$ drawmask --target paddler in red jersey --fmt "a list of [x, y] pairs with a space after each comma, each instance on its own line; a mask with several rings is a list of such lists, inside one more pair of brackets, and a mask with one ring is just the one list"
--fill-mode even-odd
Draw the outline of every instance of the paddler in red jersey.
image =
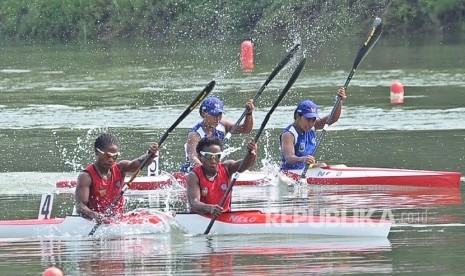
[[[96, 138], [94, 145], [96, 160], [93, 164], [88, 165], [78, 176], [75, 193], [76, 209], [77, 213], [83, 217], [95, 220], [99, 223], [104, 223], [110, 220], [103, 215], [120, 192], [124, 185], [125, 174], [135, 172], [146, 157], [146, 153], [135, 160], [123, 160], [117, 161], [120, 154], [119, 149], [119, 142], [115, 135], [103, 133]], [[123, 213], [124, 198], [122, 196], [112, 210], [111, 218], [115, 218]], [[148, 149], [150, 153], [157, 155], [159, 145], [155, 143]]]
[[250, 152], [248, 159], [236, 161], [232, 160], [227, 160], [220, 163], [223, 147], [223, 143], [220, 139], [205, 137], [200, 140], [196, 147], [196, 151], [202, 164], [194, 168], [187, 176], [187, 194], [190, 211], [195, 213], [204, 214], [214, 214], [219, 215], [223, 212], [230, 211], [231, 199], [231, 192], [228, 197], [223, 206], [219, 205], [228, 187], [232, 175], [237, 172], [243, 161], [247, 162], [244, 167], [245, 171], [255, 162], [257, 151], [257, 145], [253, 140], [246, 146]]

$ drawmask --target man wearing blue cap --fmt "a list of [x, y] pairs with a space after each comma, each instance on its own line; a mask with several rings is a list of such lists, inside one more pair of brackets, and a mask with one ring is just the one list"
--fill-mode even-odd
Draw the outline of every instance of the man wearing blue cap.
[[[223, 119], [224, 109], [223, 103], [218, 97], [207, 97], [202, 103], [199, 109], [199, 113], [203, 120], [194, 126], [189, 132], [187, 142], [185, 146], [186, 152], [186, 161], [180, 170], [185, 173], [190, 172], [191, 169], [202, 164], [196, 151], [196, 147], [201, 138], [207, 137], [211, 138], [216, 137], [223, 141], [226, 133], [230, 132], [234, 125], [234, 123], [224, 118]], [[237, 127], [234, 134], [249, 133], [252, 131], [253, 125], [253, 118], [252, 114], [254, 107], [253, 100], [249, 100], [246, 104], [246, 106], [249, 111], [246, 115], [243, 123]]]
[[[294, 112], [294, 123], [285, 128], [280, 137], [280, 148], [282, 159], [281, 170], [294, 170], [303, 169], [307, 163], [311, 166], [324, 167], [326, 163], [317, 163], [315, 157], [311, 155], [316, 145], [316, 129], [323, 129], [328, 120], [329, 115], [319, 119], [318, 112], [318, 106], [310, 100], [301, 101]], [[331, 123], [337, 122], [340, 116], [342, 108], [342, 103], [346, 98], [345, 90], [342, 86], [338, 91], [338, 96], [342, 98], [342, 100], [336, 110]]]

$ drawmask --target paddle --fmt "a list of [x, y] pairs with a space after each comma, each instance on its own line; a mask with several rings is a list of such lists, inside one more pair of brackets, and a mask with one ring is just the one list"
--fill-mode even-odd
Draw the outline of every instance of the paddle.
[[[344, 85], [344, 87], [346, 90], [354, 74], [357, 67], [370, 51], [379, 39], [382, 32], [382, 24], [381, 20], [378, 16], [375, 20], [366, 40], [361, 46], [356, 57], [351, 70]], [[319, 136], [317, 140], [316, 145], [311, 155], [314, 157], [326, 133], [327, 129], [332, 122], [333, 117], [341, 101], [341, 97], [337, 96], [337, 98], [332, 110], [325, 125], [322, 130], [322, 132]], [[306, 165], [301, 173], [300, 178], [305, 180], [306, 176], [306, 173], [309, 167], [309, 164]]]
[[[274, 78], [285, 66], [292, 58], [299, 48], [301, 44], [296, 44], [288, 53], [278, 64], [271, 73], [255, 95], [253, 99], [254, 104], [256, 103], [259, 97], [265, 89], [267, 86]], [[249, 111], [248, 107], [245, 110], [232, 128], [230, 132], [227, 133], [224, 139], [224, 145], [227, 145], [226, 144], [231, 137], [232, 133], [234, 133], [237, 129], [239, 125]]]
[[[254, 138], [254, 141], [257, 142], [272, 114], [283, 98], [292, 86], [298, 77], [305, 66], [306, 58], [303, 58], [295, 69], [291, 77], [286, 85], [271, 108], [266, 115], [261, 125]], [[237, 171], [234, 175], [219, 205], [219, 206], [223, 206], [225, 202], [235, 183], [239, 176], [239, 172], [243, 171], [249, 157], [251, 153], [248, 151]], [[204, 233], [205, 234], [209, 233], [218, 215], [214, 215], [211, 220], [207, 228]]]
[[[199, 105], [213, 89], [215, 85], [215, 81], [211, 81], [200, 93], [194, 100], [187, 108], [162, 136], [158, 143], [159, 147], [166, 140], [169, 135], [181, 121], [189, 115], [189, 113]], [[127, 189], [129, 189], [133, 181], [139, 173], [152, 158], [153, 160], [153, 154], [149, 152], [145, 158], [141, 163], [137, 169], [132, 175], [128, 182], [126, 183], [105, 212], [104, 216], [108, 218], [111, 214], [112, 210], [116, 205]], [[98, 221], [97, 223], [88, 235], [93, 235], [98, 228], [102, 224]]]

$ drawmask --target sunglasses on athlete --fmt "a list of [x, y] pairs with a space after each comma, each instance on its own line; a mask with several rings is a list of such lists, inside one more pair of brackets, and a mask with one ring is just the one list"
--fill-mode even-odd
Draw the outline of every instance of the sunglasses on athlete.
[[222, 152], [217, 153], [213, 153], [209, 152], [200, 151], [201, 156], [205, 157], [208, 160], [210, 160], [214, 158], [217, 160], [220, 160], [221, 158]]
[[118, 156], [119, 158], [120, 152], [113, 153], [107, 152], [105, 152], [98, 148], [95, 149], [101, 154], [104, 155], [108, 158], [110, 158], [114, 160], [117, 160]]

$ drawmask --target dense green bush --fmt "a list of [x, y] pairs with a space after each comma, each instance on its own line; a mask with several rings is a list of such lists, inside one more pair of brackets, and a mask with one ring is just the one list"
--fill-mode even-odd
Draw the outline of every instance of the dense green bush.
[[461, 0], [439, 0], [433, 1], [411, 0], [407, 1], [373, 0], [247, 0], [238, 1], [214, 0], [36, 0], [2, 0], [0, 4], [0, 35], [3, 40], [49, 42], [82, 42], [108, 40], [138, 40], [167, 41], [181, 38], [204, 39], [231, 39], [265, 35], [280, 39], [287, 38], [289, 32], [306, 32], [313, 30], [330, 33], [350, 30], [351, 26], [359, 26], [370, 21], [376, 16], [381, 16], [385, 23], [385, 33], [412, 33], [463, 34], [465, 30], [465, 2]]

